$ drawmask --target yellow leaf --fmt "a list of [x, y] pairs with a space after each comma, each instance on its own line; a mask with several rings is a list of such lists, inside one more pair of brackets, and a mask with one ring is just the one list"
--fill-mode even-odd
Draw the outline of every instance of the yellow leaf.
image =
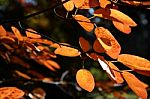
[[21, 34], [17, 28], [12, 26], [11, 28], [13, 32], [19, 41], [23, 41], [23, 38]]
[[117, 41], [110, 32], [106, 29], [102, 27], [97, 27], [95, 30], [95, 34], [97, 38], [100, 38], [99, 41], [102, 46], [106, 51], [106, 54], [110, 56], [111, 58], [116, 59], [120, 53], [121, 49], [121, 47]]
[[119, 30], [124, 33], [127, 34], [128, 34], [132, 31], [131, 30], [130, 26], [121, 22], [115, 21], [113, 21], [114, 26]]
[[86, 17], [82, 15], [75, 15], [73, 16], [76, 21], [77, 19], [77, 21], [86, 31], [91, 32], [94, 28], [93, 22], [92, 24], [91, 21]]
[[89, 51], [90, 47], [90, 45], [88, 41], [82, 37], [80, 37], [79, 40], [80, 47], [81, 47], [84, 52], [85, 52]]
[[4, 26], [0, 25], [0, 36], [6, 36], [7, 35], [6, 30], [2, 27]]
[[107, 5], [112, 3], [108, 0], [99, 0], [100, 6], [100, 7], [105, 8], [106, 8]]
[[74, 4], [76, 8], [79, 8], [83, 5], [85, 0], [71, 0]]
[[0, 90], [0, 99], [18, 99], [22, 98], [25, 93], [21, 90], [15, 87], [1, 87]]
[[135, 94], [143, 99], [147, 99], [147, 93], [146, 89], [148, 86], [148, 85], [142, 82], [132, 74], [128, 72], [124, 71], [123, 70], [122, 74], [128, 85], [135, 93]]
[[[29, 31], [26, 31], [26, 33], [27, 37], [35, 39], [37, 39], [41, 38], [41, 35], [37, 34], [35, 34], [37, 32], [32, 29], [26, 29]], [[31, 33], [34, 32], [35, 32], [35, 33]], [[30, 31], [31, 31], [31, 32], [30, 33]]]
[[85, 0], [84, 3], [79, 9], [88, 9], [93, 8], [99, 6], [99, 2], [96, 0]]
[[62, 55], [62, 56], [75, 57], [80, 55], [80, 53], [77, 49], [65, 46], [62, 46], [61, 44], [61, 46], [57, 48], [54, 52], [56, 54]]
[[89, 92], [92, 92], [93, 88], [94, 90], [95, 84], [94, 79], [92, 74], [90, 73], [91, 72], [85, 69], [81, 69], [77, 71], [76, 76], [76, 80], [80, 87]]
[[[73, 1], [69, 1], [63, 4], [63, 5], [67, 11], [72, 11], [74, 9], [74, 5]], [[66, 0], [62, 0], [62, 2], [64, 1]]]

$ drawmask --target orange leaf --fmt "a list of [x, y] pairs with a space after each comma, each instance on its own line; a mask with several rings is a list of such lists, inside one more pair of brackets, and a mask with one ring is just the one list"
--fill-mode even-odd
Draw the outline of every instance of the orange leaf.
[[32, 78], [28, 76], [28, 75], [21, 72], [17, 70], [14, 71], [20, 76], [26, 79], [30, 79]]
[[81, 69], [77, 71], [76, 76], [76, 80], [80, 87], [84, 89], [89, 92], [92, 92], [93, 88], [94, 90], [95, 84], [94, 79], [92, 74], [90, 73], [91, 72], [85, 69]]
[[21, 34], [17, 28], [12, 26], [11, 28], [13, 32], [18, 39], [19, 41], [23, 41], [23, 38]]
[[17, 99], [22, 98], [25, 93], [21, 90], [15, 87], [1, 87], [0, 90], [0, 99]]
[[119, 30], [124, 33], [127, 34], [128, 34], [132, 31], [131, 30], [130, 26], [121, 22], [115, 21], [113, 21], [114, 26]]
[[54, 61], [51, 60], [47, 60], [47, 63], [51, 65], [53, 67], [57, 69], [60, 69], [60, 65]]
[[143, 74], [147, 76], [150, 76], [150, 61], [144, 58], [138, 56], [127, 54], [121, 54], [120, 56], [119, 54], [118, 61], [122, 63], [133, 70], [138, 72], [139, 73]]
[[96, 0], [85, 0], [84, 3], [79, 9], [88, 9], [99, 6], [99, 2]]
[[149, 6], [150, 5], [150, 1], [138, 1], [134, 0], [136, 1], [132, 0], [134, 1], [121, 0], [122, 2], [132, 5], [136, 6], [140, 6], [144, 5], [145, 6]]
[[112, 3], [108, 0], [99, 0], [100, 6], [100, 7], [105, 8], [106, 8], [107, 5]]
[[92, 24], [91, 21], [86, 17], [82, 15], [75, 15], [73, 16], [76, 21], [77, 19], [77, 21], [86, 31], [91, 32], [94, 28], [93, 22]]
[[71, 0], [74, 4], [76, 8], [79, 8], [83, 5], [85, 0]]
[[148, 86], [148, 85], [142, 82], [132, 74], [128, 72], [124, 71], [123, 70], [122, 74], [128, 85], [135, 93], [135, 94], [143, 99], [147, 99], [147, 93], [146, 89]]
[[0, 25], [0, 36], [6, 36], [7, 35], [6, 30], [2, 27], [4, 26]]
[[0, 41], [4, 43], [11, 44], [15, 42], [16, 41], [12, 38], [8, 36], [1, 36], [0, 39]]
[[86, 53], [86, 55], [90, 58], [94, 60], [98, 60], [98, 58], [102, 60], [105, 60], [104, 57], [95, 53]]
[[39, 43], [49, 45], [53, 44], [53, 42], [49, 40], [45, 39], [29, 39], [30, 42], [35, 43]]
[[[74, 5], [73, 1], [69, 1], [63, 4], [63, 5], [67, 11], [72, 11], [74, 9]], [[62, 0], [62, 2], [64, 1], [66, 0]]]
[[124, 81], [120, 73], [118, 68], [111, 62], [106, 63], [108, 64], [111, 69], [111, 70], [113, 73], [115, 77], [115, 81], [118, 83], [123, 83]]
[[[32, 29], [26, 29], [29, 31], [26, 31], [26, 33], [27, 37], [35, 39], [37, 39], [41, 38], [41, 35], [37, 34], [35, 34], [37, 32]], [[31, 33], [34, 32], [35, 32], [35, 33]], [[31, 32], [30, 33], [30, 31], [31, 31]]]
[[89, 51], [90, 47], [90, 45], [88, 41], [82, 37], [80, 37], [79, 40], [80, 47], [81, 47], [84, 52], [85, 52]]
[[110, 56], [111, 58], [116, 59], [120, 53], [121, 49], [121, 47], [117, 41], [110, 32], [106, 29], [102, 27], [97, 27], [95, 30], [95, 34], [99, 41], [99, 42], [106, 51], [106, 54]]
[[80, 55], [80, 52], [76, 49], [70, 47], [64, 46], [61, 45], [61, 46], [57, 48], [54, 52], [56, 54], [62, 55], [62, 56], [75, 57]]
[[94, 42], [93, 47], [94, 51], [101, 53], [107, 52], [105, 50], [99, 42], [97, 38]]

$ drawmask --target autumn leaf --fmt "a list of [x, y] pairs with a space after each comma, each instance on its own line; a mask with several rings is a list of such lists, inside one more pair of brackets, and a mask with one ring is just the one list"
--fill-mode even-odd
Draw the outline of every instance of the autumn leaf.
[[108, 66], [110, 67], [113, 74], [114, 74], [115, 80], [117, 83], [123, 83], [124, 81], [122, 77], [120, 71], [119, 73], [120, 70], [111, 62], [107, 62]]
[[[63, 5], [67, 11], [72, 11], [74, 9], [74, 5], [73, 1], [67, 1], [67, 2], [63, 4]], [[64, 1], [66, 0], [62, 0], [62, 2]]]
[[7, 35], [6, 30], [2, 27], [4, 26], [0, 25], [0, 36], [6, 36]]
[[113, 21], [113, 25], [119, 30], [124, 33], [127, 34], [131, 33], [131, 30], [130, 26], [124, 23], [116, 21]]
[[11, 28], [13, 32], [18, 39], [19, 41], [23, 41], [23, 38], [21, 34], [17, 28], [12, 26]]
[[105, 8], [106, 8], [107, 4], [108, 5], [112, 3], [108, 0], [99, 0], [100, 5], [100, 7]]
[[80, 47], [81, 47], [84, 52], [85, 52], [89, 51], [90, 47], [90, 45], [88, 41], [82, 37], [80, 37], [79, 40]]
[[23, 73], [17, 70], [15, 70], [16, 74], [26, 79], [31, 79], [31, 77], [26, 74]]
[[85, 0], [71, 0], [74, 4], [76, 8], [79, 8], [83, 5]]
[[53, 42], [49, 40], [45, 39], [28, 39], [29, 41], [33, 43], [37, 43], [49, 45], [53, 44]]
[[80, 87], [89, 92], [93, 92], [91, 91], [93, 90], [95, 86], [94, 78], [93, 75], [90, 73], [91, 72], [85, 69], [81, 69], [77, 71], [76, 76], [76, 80]]
[[99, 2], [96, 0], [84, 0], [84, 4], [78, 9], [88, 9], [93, 8], [99, 6]]
[[65, 46], [62, 46], [61, 44], [61, 46], [57, 48], [54, 52], [56, 54], [62, 55], [62, 56], [75, 57], [80, 55], [80, 53], [77, 49]]
[[[29, 28], [30, 29], [27, 29], [26, 33], [27, 37], [35, 39], [37, 39], [41, 38], [41, 35], [37, 34], [34, 34], [37, 32], [35, 31], [34, 30]], [[30, 33], [30, 31], [31, 31], [31, 32]], [[35, 33], [32, 33], [33, 32]]]
[[15, 87], [1, 87], [0, 90], [0, 99], [18, 99], [23, 97], [25, 93], [21, 90]]
[[12, 44], [16, 41], [14, 39], [8, 36], [1, 36], [0, 39], [1, 42], [8, 44]]
[[109, 31], [103, 27], [97, 27], [95, 30], [95, 34], [99, 42], [106, 51], [106, 54], [110, 56], [111, 58], [116, 59], [120, 53], [121, 49], [121, 47], [117, 41]]
[[102, 53], [106, 52], [102, 45], [101, 45], [98, 40], [97, 38], [94, 42], [93, 47], [94, 51], [99, 52], [97, 53]]
[[133, 91], [134, 93], [135, 91], [135, 94], [143, 99], [147, 99], [147, 93], [146, 89], [148, 86], [148, 85], [142, 82], [132, 74], [128, 72], [124, 71], [123, 70], [122, 74], [128, 85]]
[[91, 21], [86, 17], [82, 15], [75, 15], [73, 16], [76, 21], [88, 32], [91, 32], [94, 28], [93, 22], [92, 24]]
[[87, 56], [92, 59], [97, 61], [98, 59], [98, 58], [102, 60], [105, 60], [104, 57], [95, 53], [86, 53]]
[[[140, 1], [132, 0], [134, 1], [128, 0], [130, 1], [126, 0], [121, 0], [121, 1], [130, 5], [139, 6], [143, 6], [141, 5], [145, 6], [149, 6], [150, 5], [150, 1]], [[141, 4], [141, 2], [142, 2], [142, 3]]]

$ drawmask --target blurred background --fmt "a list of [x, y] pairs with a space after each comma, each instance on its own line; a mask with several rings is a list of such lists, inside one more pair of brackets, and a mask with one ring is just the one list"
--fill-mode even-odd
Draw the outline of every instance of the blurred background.
[[[150, 10], [145, 9], [141, 7], [133, 7], [118, 5], [119, 10], [128, 15], [139, 25], [133, 28], [131, 34], [127, 35], [122, 33], [114, 27], [111, 21], [105, 20], [100, 18], [96, 18], [92, 19], [98, 26], [102, 26], [108, 28], [118, 41], [121, 45], [122, 49], [121, 53], [131, 54], [146, 58], [146, 59], [150, 60], [150, 39], [149, 41], [150, 35]], [[48, 11], [41, 14], [21, 21], [22, 26], [26, 28], [32, 28], [37, 31], [59, 42], [63, 42], [68, 43], [79, 48], [80, 50], [79, 41], [79, 37], [82, 36], [88, 40], [92, 44], [95, 38], [92, 33], [87, 33], [76, 21], [68, 19], [64, 19], [59, 16], [66, 17], [67, 10], [61, 5], [55, 9], [60, 16], [57, 15], [54, 13], [54, 9]], [[36, 83], [23, 86], [19, 85], [17, 81], [13, 81], [10, 83], [8, 82], [0, 84], [0, 86], [18, 86], [29, 91], [32, 91], [37, 88], [40, 88], [46, 92], [46, 99], [49, 99], [53, 97], [57, 98], [74, 99], [116, 99], [115, 95], [121, 94], [119, 92], [124, 90], [126, 92], [122, 92], [123, 96], [127, 99], [137, 99], [133, 92], [127, 91], [127, 87], [116, 88], [111, 89], [106, 87], [104, 91], [99, 88], [96, 89], [91, 93], [84, 91], [79, 88], [75, 88], [75, 86], [70, 85], [56, 86], [58, 85], [48, 84]], [[55, 5], [61, 1], [57, 0], [0, 0], [0, 22], [5, 20], [14, 19], [22, 17]], [[75, 74], [78, 69], [81, 68], [81, 62], [78, 57], [76, 58], [71, 58], [59, 56], [56, 61], [61, 65], [62, 69], [54, 73], [44, 68], [43, 70], [35, 67], [37, 71], [41, 70], [41, 73], [47, 76], [59, 78], [64, 72], [69, 71], [69, 72], [65, 78], [66, 80], [75, 82]], [[97, 69], [99, 64], [90, 59], [85, 62], [85, 66], [92, 72], [96, 80], [101, 82], [101, 87], [105, 87], [105, 84], [108, 83], [109, 79], [105, 73], [101, 69]], [[10, 71], [10, 65], [6, 64], [4, 60], [1, 58], [0, 75], [0, 80], [12, 78], [13, 76]], [[11, 22], [2, 24], [9, 32], [11, 25], [15, 26], [19, 28], [18, 22]], [[79, 10], [78, 13], [91, 17], [93, 13], [93, 9], [88, 10]], [[149, 78], [135, 73], [139, 79], [145, 82], [150, 84]], [[69, 12], [69, 18], [73, 12]], [[113, 91], [115, 93], [112, 93], [112, 89]], [[125, 98], [120, 98], [123, 99]]]

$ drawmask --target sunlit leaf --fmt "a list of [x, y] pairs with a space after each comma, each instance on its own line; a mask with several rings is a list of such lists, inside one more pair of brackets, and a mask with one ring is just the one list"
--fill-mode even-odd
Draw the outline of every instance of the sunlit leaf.
[[33, 43], [39, 43], [49, 45], [53, 44], [53, 42], [49, 40], [45, 39], [30, 39], [29, 41]]
[[106, 29], [102, 27], [97, 27], [95, 30], [95, 34], [96, 36], [99, 40], [99, 42], [106, 51], [106, 54], [110, 56], [111, 58], [116, 59], [120, 53], [121, 49], [121, 47], [117, 41], [110, 32]]
[[[67, 11], [72, 11], [74, 9], [74, 5], [73, 1], [69, 1], [63, 4], [63, 5]], [[64, 1], [66, 0], [62, 0], [62, 2]]]
[[122, 63], [133, 70], [136, 71], [141, 74], [148, 76], [150, 76], [150, 61], [144, 58], [138, 56], [127, 54], [121, 54], [120, 56], [119, 54], [118, 61]]
[[17, 70], [14, 71], [20, 76], [26, 79], [30, 79], [32, 78], [28, 76], [28, 75], [21, 72]]
[[6, 36], [7, 35], [6, 30], [2, 27], [4, 26], [0, 25], [0, 36]]
[[76, 8], [79, 8], [83, 5], [85, 0], [71, 0], [74, 4]]
[[[37, 34], [35, 34], [37, 32], [32, 29], [26, 29], [29, 31], [26, 31], [26, 33], [27, 37], [35, 39], [37, 39], [41, 38], [41, 35]], [[35, 32], [35, 33], [31, 33], [34, 32]], [[30, 31], [31, 31], [31, 32], [30, 33]]]
[[105, 8], [106, 8], [107, 5], [112, 3], [108, 0], [99, 0], [100, 6], [100, 7]]
[[122, 32], [126, 34], [129, 34], [131, 31], [131, 29], [129, 25], [116, 21], [113, 21], [114, 26], [119, 30]]
[[45, 66], [52, 71], [56, 71], [56, 70], [49, 62], [49, 60], [39, 59], [41, 60], [38, 60], [36, 61]]
[[121, 71], [111, 62], [107, 62], [107, 63], [111, 69], [111, 70], [113, 73], [115, 77], [115, 81], [118, 83], [123, 83], [124, 80], [123, 79], [119, 71]]
[[147, 93], [146, 89], [148, 86], [148, 85], [142, 82], [132, 74], [128, 72], [124, 71], [123, 70], [122, 74], [128, 85], [135, 93], [135, 94], [143, 99], [147, 99]]
[[98, 58], [98, 62], [99, 62], [103, 70], [107, 71], [106, 72], [111, 78], [112, 79], [116, 81], [116, 79], [113, 74], [111, 70], [110, 71], [110, 67], [105, 63], [106, 62]]
[[84, 89], [89, 92], [92, 92], [93, 88], [94, 90], [95, 84], [94, 79], [92, 74], [90, 73], [91, 72], [85, 69], [81, 69], [77, 71], [76, 76], [76, 80], [80, 87]]
[[101, 53], [102, 53], [106, 52], [104, 48], [102, 46], [98, 40], [97, 38], [94, 42], [93, 47], [94, 51]]
[[73, 57], [79, 56], [80, 54], [80, 53], [77, 49], [65, 46], [62, 46], [62, 45], [56, 49], [54, 53], [57, 54], [64, 56]]
[[93, 8], [99, 6], [99, 2], [96, 0], [84, 0], [84, 4], [78, 9], [88, 9]]
[[17, 28], [12, 26], [11, 28], [13, 32], [18, 39], [19, 41], [23, 41], [23, 38], [21, 34]]
[[23, 97], [25, 93], [21, 90], [15, 87], [1, 87], [0, 90], [0, 99], [18, 99]]
[[76, 21], [77, 19], [77, 21], [86, 31], [91, 32], [94, 28], [93, 22], [92, 24], [91, 21], [86, 17], [82, 15], [75, 15], [73, 16]]
[[146, 0], [148, 1], [144, 0], [146, 1], [142, 1], [138, 0], [140, 1], [132, 0], [133, 1], [129, 0], [120, 0], [123, 2], [131, 5], [138, 6], [143, 6], [141, 5], [145, 6], [149, 6], [150, 5], [150, 1]]
[[84, 52], [85, 52], [89, 51], [90, 47], [90, 45], [88, 41], [82, 37], [80, 37], [79, 40], [80, 47], [81, 47]]
[[11, 44], [15, 42], [16, 41], [12, 38], [8, 36], [1, 36], [0, 39], [0, 41], [4, 43]]

